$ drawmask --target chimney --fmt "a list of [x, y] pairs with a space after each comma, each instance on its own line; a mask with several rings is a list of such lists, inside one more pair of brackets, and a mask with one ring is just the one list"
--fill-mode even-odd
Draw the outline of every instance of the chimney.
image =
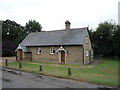
[[70, 31], [70, 25], [71, 23], [67, 20], [65, 23], [65, 25], [66, 31]]

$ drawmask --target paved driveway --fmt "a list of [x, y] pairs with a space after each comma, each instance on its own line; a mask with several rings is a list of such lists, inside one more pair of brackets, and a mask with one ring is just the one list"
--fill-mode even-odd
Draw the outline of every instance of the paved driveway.
[[[19, 71], [8, 69], [2, 68], [4, 69], [1, 69], [3, 73], [2, 74], [2, 83], [3, 81], [2, 87], [5, 88], [95, 88], [99, 90], [98, 87], [102, 87], [102, 88], [106, 86], [102, 86], [88, 83], [80, 82], [72, 80], [65, 79], [61, 79], [47, 76], [36, 74], [27, 73]], [[106, 87], [109, 88], [111, 87]]]

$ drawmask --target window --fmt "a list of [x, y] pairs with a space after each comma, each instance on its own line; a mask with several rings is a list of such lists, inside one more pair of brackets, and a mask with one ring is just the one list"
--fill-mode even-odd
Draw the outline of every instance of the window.
[[41, 48], [37, 48], [37, 54], [41, 54]]
[[88, 56], [89, 52], [88, 53], [88, 48], [86, 51], [86, 56]]
[[50, 48], [50, 54], [54, 54], [55, 52], [55, 48]]
[[88, 36], [86, 36], [86, 42], [88, 45]]

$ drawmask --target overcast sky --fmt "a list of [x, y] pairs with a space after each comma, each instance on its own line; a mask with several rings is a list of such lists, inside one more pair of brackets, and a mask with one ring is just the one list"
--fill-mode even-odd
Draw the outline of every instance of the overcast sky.
[[86, 27], [89, 25], [90, 29], [91, 27], [94, 29], [97, 27], [100, 22], [104, 22], [104, 21], [112, 19], [117, 23], [118, 23], [118, 1], [120, 0], [0, 0], [0, 20], [4, 20], [8, 19], [16, 21], [17, 23], [22, 25], [25, 26], [26, 22], [28, 22], [30, 20], [35, 20], [39, 22], [43, 27], [43, 30], [47, 31], [54, 30], [64, 29], [65, 27], [65, 21], [68, 20], [71, 22], [71, 28], [75, 28]]

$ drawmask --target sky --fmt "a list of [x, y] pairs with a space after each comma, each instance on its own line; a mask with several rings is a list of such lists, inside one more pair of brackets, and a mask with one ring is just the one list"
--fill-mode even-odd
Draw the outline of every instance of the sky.
[[65, 27], [65, 21], [68, 20], [71, 22], [71, 28], [78, 28], [87, 27], [91, 28], [95, 30], [101, 22], [113, 20], [117, 23], [118, 23], [118, 4], [119, 0], [0, 0], [0, 20], [4, 20], [9, 19], [18, 23], [19, 25], [20, 23], [23, 27], [29, 20], [35, 20], [41, 24], [43, 28], [42, 29], [42, 30], [47, 31], [64, 29]]

